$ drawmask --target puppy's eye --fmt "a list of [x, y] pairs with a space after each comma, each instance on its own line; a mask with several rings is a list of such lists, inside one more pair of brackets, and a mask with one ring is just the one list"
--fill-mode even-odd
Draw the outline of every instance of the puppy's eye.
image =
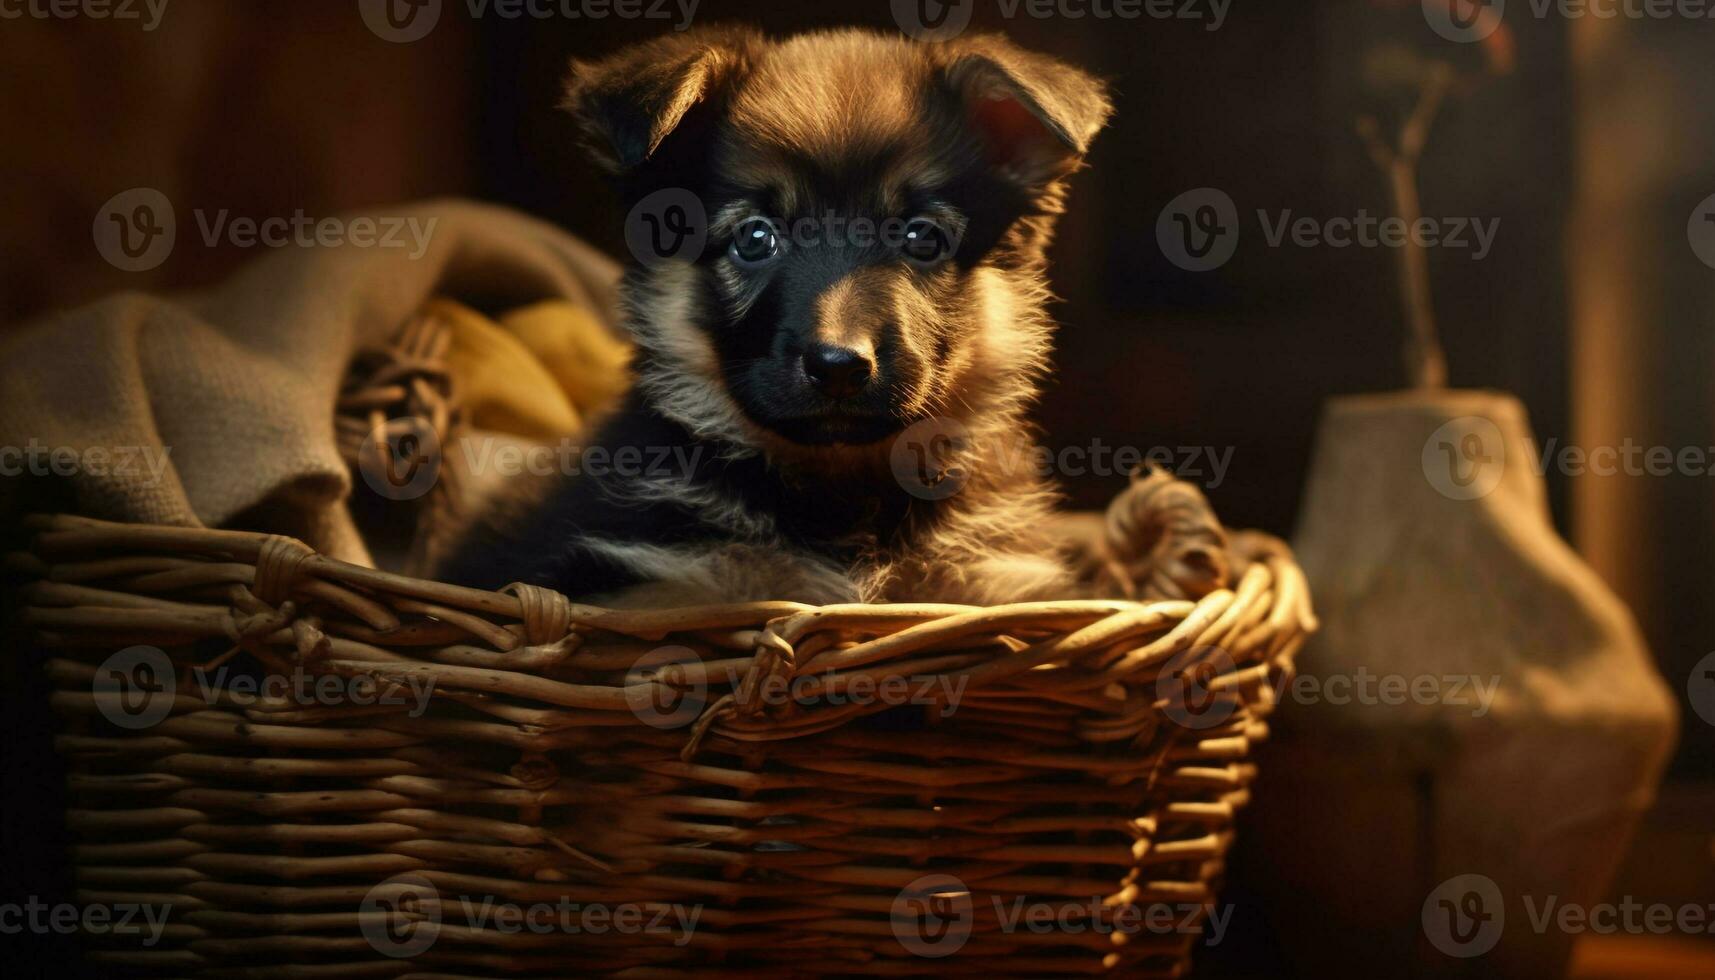
[[728, 255], [739, 265], [748, 268], [755, 268], [769, 263], [781, 253], [780, 238], [773, 224], [764, 217], [752, 217], [743, 220], [734, 232]]
[[950, 256], [954, 251], [951, 236], [940, 226], [928, 218], [915, 218], [906, 225], [900, 249], [907, 259], [915, 264], [926, 266], [937, 264]]

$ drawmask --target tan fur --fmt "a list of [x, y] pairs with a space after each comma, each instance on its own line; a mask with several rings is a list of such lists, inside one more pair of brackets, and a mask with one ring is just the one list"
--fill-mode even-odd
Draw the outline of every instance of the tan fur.
[[[814, 33], [771, 43], [747, 31], [725, 30], [656, 43], [598, 64], [576, 66], [568, 103], [596, 144], [598, 157], [622, 174], [646, 161], [700, 104], [720, 114], [721, 152], [709, 162], [730, 184], [795, 214], [819, 180], [855, 161], [887, 160], [870, 185], [852, 188], [854, 209], [890, 211], [974, 164], [970, 144], [945, 139], [951, 120], [935, 116], [929, 92], [961, 92], [967, 111], [1021, 137], [995, 147], [994, 169], [1029, 193], [1036, 206], [1006, 230], [988, 258], [960, 281], [960, 303], [940, 308], [925, 285], [951, 272], [914, 269], [902, 263], [861, 266], [828, 287], [814, 302], [815, 339], [870, 355], [888, 341], [912, 380], [895, 394], [910, 417], [952, 419], [971, 434], [959, 464], [971, 477], [907, 540], [879, 545], [845, 568], [787, 542], [770, 515], [692, 488], [657, 483], [634, 488], [639, 499], [671, 499], [730, 536], [730, 543], [692, 548], [613, 540], [598, 547], [650, 582], [608, 600], [629, 605], [782, 598], [813, 602], [904, 600], [991, 603], [1068, 595], [1076, 580], [1048, 534], [1057, 497], [1038, 475], [1023, 468], [1028, 412], [1048, 363], [1051, 333], [1043, 254], [1065, 194], [1061, 179], [1075, 168], [1109, 109], [1099, 84], [1058, 61], [1021, 51], [1000, 38], [976, 36], [937, 46], [857, 31]], [[861, 446], [796, 444], [750, 421], [727, 387], [697, 300], [699, 270], [670, 262], [634, 276], [630, 286], [631, 326], [648, 359], [637, 383], [655, 409], [699, 436], [762, 457], [781, 474], [808, 473], [853, 481], [890, 481], [889, 442]], [[713, 281], [730, 309], [746, 312], [756, 300], [757, 280], [723, 258], [711, 264]], [[711, 216], [710, 236], [729, 236], [757, 207], [742, 200]], [[964, 215], [934, 213], [946, 229], [963, 235]]]

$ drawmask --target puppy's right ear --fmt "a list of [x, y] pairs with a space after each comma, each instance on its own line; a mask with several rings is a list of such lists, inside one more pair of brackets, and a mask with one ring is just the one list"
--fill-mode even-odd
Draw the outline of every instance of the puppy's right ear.
[[576, 118], [598, 163], [618, 175], [630, 172], [655, 156], [668, 136], [687, 126], [698, 107], [719, 101], [748, 67], [763, 39], [756, 31], [736, 28], [705, 28], [664, 36], [594, 62], [573, 61], [562, 106]]

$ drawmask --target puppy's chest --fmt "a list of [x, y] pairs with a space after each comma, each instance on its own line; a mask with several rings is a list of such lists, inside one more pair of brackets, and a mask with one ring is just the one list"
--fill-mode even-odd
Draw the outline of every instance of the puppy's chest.
[[903, 495], [857, 481], [807, 484], [778, 480], [728, 483], [716, 491], [727, 506], [716, 505], [715, 516], [734, 518], [724, 521], [725, 530], [742, 536], [752, 531], [751, 537], [771, 539], [790, 549], [842, 565], [853, 565], [888, 552], [909, 549], [914, 538], [926, 532], [938, 517]]

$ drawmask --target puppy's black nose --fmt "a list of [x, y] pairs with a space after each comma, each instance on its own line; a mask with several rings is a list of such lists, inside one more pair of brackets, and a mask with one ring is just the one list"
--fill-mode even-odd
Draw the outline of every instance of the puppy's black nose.
[[805, 372], [817, 389], [832, 398], [849, 398], [861, 393], [873, 375], [874, 365], [869, 357], [855, 350], [824, 344], [813, 344], [802, 357]]

